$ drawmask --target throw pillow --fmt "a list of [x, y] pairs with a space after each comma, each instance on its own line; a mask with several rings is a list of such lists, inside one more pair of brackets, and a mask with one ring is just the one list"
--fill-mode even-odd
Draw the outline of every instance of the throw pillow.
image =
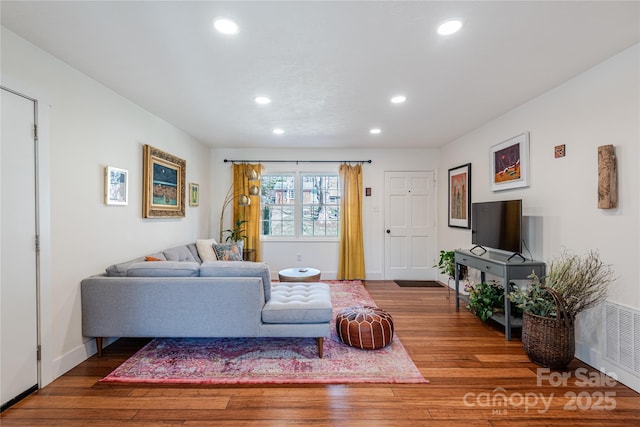
[[213, 247], [218, 260], [223, 261], [242, 261], [242, 251], [238, 244], [233, 243], [226, 245], [220, 245], [214, 244]]
[[145, 261], [163, 261], [163, 260], [157, 257], [151, 256], [146, 256], [145, 259]]
[[214, 252], [213, 245], [216, 245], [218, 243], [213, 239], [201, 239], [196, 241], [196, 246], [198, 253], [200, 257], [203, 262], [208, 261], [217, 261], [216, 253]]

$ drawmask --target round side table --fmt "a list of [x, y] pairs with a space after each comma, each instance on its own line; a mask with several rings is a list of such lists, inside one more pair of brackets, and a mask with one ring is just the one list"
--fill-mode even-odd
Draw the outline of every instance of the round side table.
[[308, 268], [305, 267], [301, 268], [290, 268], [279, 271], [279, 282], [316, 282], [320, 281], [321, 272], [317, 269], [313, 268]]

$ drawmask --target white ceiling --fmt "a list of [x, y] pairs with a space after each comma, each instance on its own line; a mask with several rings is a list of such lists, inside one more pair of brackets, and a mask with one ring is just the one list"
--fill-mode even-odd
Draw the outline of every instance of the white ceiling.
[[[336, 1], [258, 2], [23, 2], [1, 1], [2, 25], [134, 102], [213, 147], [342, 147], [346, 148], [439, 147], [552, 88], [639, 41], [639, 2], [557, 2], [389, 2]], [[234, 38], [212, 32], [212, 18], [222, 16], [233, 18], [241, 28]], [[464, 26], [459, 33], [445, 38], [436, 34], [437, 24], [450, 17], [462, 18]], [[258, 107], [252, 99], [261, 93], [272, 97], [272, 104]], [[407, 95], [407, 103], [393, 106], [388, 99], [399, 92]], [[277, 136], [270, 132], [275, 127], [282, 127], [287, 133]], [[380, 135], [369, 135], [371, 127], [382, 128]]]

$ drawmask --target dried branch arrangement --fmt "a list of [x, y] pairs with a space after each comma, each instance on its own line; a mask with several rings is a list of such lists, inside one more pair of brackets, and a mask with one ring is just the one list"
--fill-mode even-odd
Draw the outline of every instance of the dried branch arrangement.
[[610, 265], [604, 264], [597, 251], [589, 251], [582, 257], [570, 253], [565, 250], [561, 255], [549, 263], [548, 274], [542, 279], [533, 274], [529, 277], [533, 280], [528, 287], [511, 293], [509, 297], [523, 310], [544, 317], [555, 317], [555, 304], [551, 296], [544, 291], [544, 287], [554, 289], [564, 300], [566, 310], [573, 316], [582, 311], [595, 306], [605, 300], [609, 287], [615, 280], [614, 273]]

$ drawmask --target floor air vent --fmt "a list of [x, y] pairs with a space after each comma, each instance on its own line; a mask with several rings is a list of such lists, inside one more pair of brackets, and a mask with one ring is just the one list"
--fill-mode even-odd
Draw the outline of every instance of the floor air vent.
[[609, 302], [604, 302], [605, 330], [605, 344], [604, 355], [607, 360], [640, 376], [640, 311]]

